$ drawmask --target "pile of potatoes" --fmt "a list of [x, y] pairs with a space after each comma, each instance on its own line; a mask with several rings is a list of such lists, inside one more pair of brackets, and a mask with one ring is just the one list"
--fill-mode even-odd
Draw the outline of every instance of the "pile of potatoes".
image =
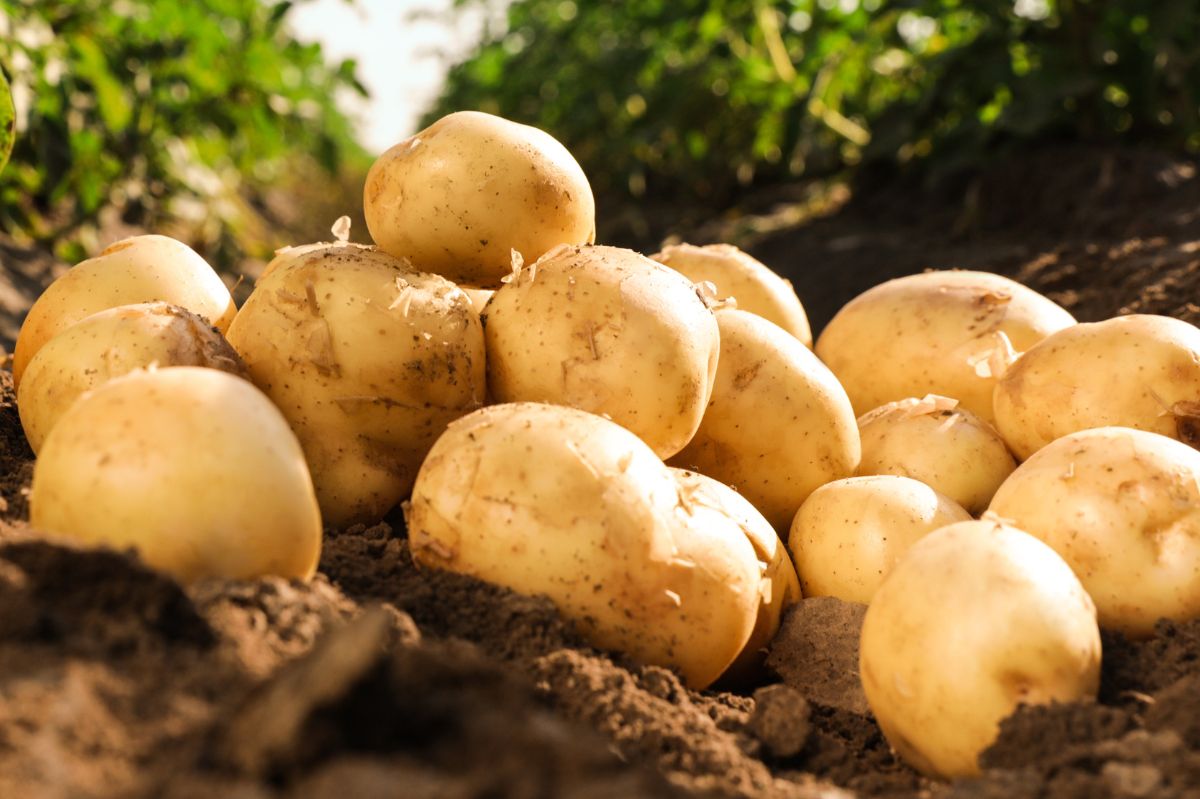
[[402, 506], [413, 560], [551, 599], [594, 645], [677, 670], [693, 688], [755, 679], [785, 609], [806, 594], [869, 604], [861, 642], [861, 675], [870, 705], [896, 752], [925, 773], [945, 777], [973, 774], [1001, 719], [1021, 703], [1077, 700], [1098, 690], [1101, 627], [1147, 636], [1157, 619], [1200, 616], [1200, 330], [1178, 320], [1140, 315], [1081, 325], [1051, 300], [1000, 276], [977, 272], [930, 272], [889, 281], [852, 300], [814, 341], [802, 305], [789, 283], [735, 247], [676, 245], [651, 256], [595, 243], [595, 204], [585, 175], [564, 147], [542, 131], [477, 112], [446, 117], [382, 155], [365, 180], [364, 210], [374, 247], [339, 240], [279, 250], [240, 310], [210, 267], [186, 246], [160, 236], [129, 238], [70, 270], [37, 301], [23, 326], [13, 362], [21, 420], [38, 457], [30, 500], [33, 525], [49, 533], [136, 551], [147, 563], [183, 579], [311, 576], [318, 563], [322, 528], [375, 522]]

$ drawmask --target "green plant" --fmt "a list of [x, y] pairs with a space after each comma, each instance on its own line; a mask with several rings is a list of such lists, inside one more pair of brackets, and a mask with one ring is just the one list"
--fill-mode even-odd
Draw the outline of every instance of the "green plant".
[[0, 72], [0, 171], [2, 171], [10, 156], [13, 147], [15, 135], [15, 113], [9, 84], [1, 69]]

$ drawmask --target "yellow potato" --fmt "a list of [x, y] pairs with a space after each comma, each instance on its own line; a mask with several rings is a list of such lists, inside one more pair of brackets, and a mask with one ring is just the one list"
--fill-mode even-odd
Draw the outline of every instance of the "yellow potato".
[[565, 405], [607, 416], [640, 436], [661, 457], [669, 457], [689, 442], [698, 427], [711, 392], [719, 350], [718, 331], [714, 317], [686, 277], [633, 251], [610, 247], [562, 247], [519, 272], [490, 299], [483, 315], [486, 335], [489, 395], [497, 402], [532, 401]]
[[971, 520], [970, 514], [955, 502], [921, 482], [903, 476], [879, 475], [846, 478], [829, 483], [815, 490], [799, 509], [791, 526], [788, 542], [805, 596], [834, 596], [847, 601], [867, 604], [893, 567], [917, 541], [936, 529], [957, 522]]
[[1066, 703], [1095, 696], [1099, 683], [1101, 643], [1092, 603], [1067, 564], [1046, 545], [1017, 529], [988, 521], [965, 521], [935, 531], [913, 546], [880, 587], [867, 611], [861, 636], [860, 671], [868, 703], [888, 741], [904, 760], [927, 775], [949, 778], [979, 774], [978, 755], [994, 741], [1001, 721], [1022, 704]]
[[21, 422], [31, 448], [37, 453], [47, 435], [61, 416], [80, 395], [114, 378], [144, 367], [200, 366], [219, 369], [245, 377], [245, 365], [222, 335], [197, 316], [181, 308], [164, 303], [145, 303], [117, 307], [94, 314], [68, 328], [49, 341], [30, 361], [18, 392], [18, 406]]
[[694, 469], [733, 487], [759, 510], [778, 531], [787, 530], [800, 504], [821, 484], [852, 475], [861, 457], [858, 431], [851, 404], [834, 376], [801, 342], [777, 326], [756, 315], [733, 309], [722, 309], [716, 313], [720, 334], [720, 357], [712, 397], [694, 439], [670, 461], [676, 466]]
[[417, 267], [440, 274], [456, 281], [494, 288], [511, 270], [513, 250], [530, 263], [557, 245], [595, 242], [595, 207], [591, 188], [581, 168], [564, 146], [544, 131], [484, 113], [465, 111], [451, 114], [385, 152], [369, 170], [364, 188], [364, 210], [368, 229], [381, 250], [397, 257], [410, 258]]
[[227, 338], [245, 361], [252, 380], [281, 408], [305, 449], [326, 523], [335, 527], [375, 522], [409, 493], [422, 459], [449, 422], [481, 405], [485, 388], [483, 331], [466, 295], [446, 279], [412, 270], [402, 262], [372, 248], [336, 242], [318, 247], [299, 247], [280, 256], [271, 272], [260, 280], [230, 328]]
[[1019, 458], [1024, 459], [1055, 439], [1080, 430], [1109, 426], [1129, 427], [1170, 436], [1193, 446], [1200, 446], [1200, 329], [1180, 320], [1158, 315], [1129, 315], [1089, 324], [1078, 324], [1051, 335], [1023, 355], [996, 384], [994, 398], [997, 428]]
[[693, 502], [654, 453], [632, 433], [600, 417], [562, 406], [519, 403], [489, 406], [453, 423], [432, 449], [419, 474], [407, 514], [410, 544], [415, 562], [468, 575], [527, 594], [547, 596], [596, 646], [623, 651], [641, 662], [677, 668], [689, 686], [701, 689], [717, 678], [742, 650], [758, 618], [763, 583], [753, 547], [736, 521], [704, 502]]
[[863, 456], [857, 471], [859, 475], [889, 474], [910, 477], [926, 484], [976, 515], [984, 511], [998, 487], [1017, 466], [999, 433], [974, 414], [959, 407], [957, 400], [928, 394], [922, 399], [911, 398], [890, 403], [867, 413], [858, 419]]
[[85, 544], [134, 549], [144, 562], [185, 582], [211, 577], [246, 579], [266, 575], [308, 579], [317, 567], [322, 531], [320, 515], [301, 448], [280, 412], [248, 381], [211, 368], [175, 367], [150, 371], [136, 371], [103, 384], [69, 407], [46, 439], [35, 465], [30, 498], [31, 523], [35, 528], [79, 540]]
[[1132, 637], [1149, 637], [1159, 617], [1182, 621], [1200, 617], [1200, 451], [1165, 436], [1127, 428], [1111, 427], [1078, 432], [1053, 441], [1020, 466], [1002, 485], [991, 503], [990, 511], [1045, 541], [1071, 565], [1097, 606], [1102, 627], [1118, 630]]
[[759, 315], [778, 325], [808, 346], [812, 347], [812, 335], [807, 315], [791, 283], [748, 254], [731, 245], [717, 244], [702, 246], [682, 244], [668, 247], [650, 257], [684, 274], [695, 283], [710, 282], [715, 286], [718, 299], [734, 298], [738, 309]]
[[843, 307], [820, 335], [815, 352], [839, 378], [859, 415], [892, 401], [933, 393], [958, 399], [963, 407], [993, 425], [992, 394], [996, 379], [1015, 357], [1048, 335], [1075, 323], [1069, 313], [1047, 298], [1007, 278], [984, 272], [948, 271], [912, 275], [892, 280], [870, 289]]
[[81, 262], [52, 283], [32, 306], [21, 328], [13, 357], [14, 382], [18, 387], [29, 362], [46, 342], [73, 324], [99, 311], [122, 305], [155, 301], [161, 301], [182, 307], [204, 318], [222, 332], [227, 329], [236, 311], [233, 299], [221, 279], [203, 259], [183, 243], [161, 235], [142, 235], [122, 240], [110, 246], [94, 258]]

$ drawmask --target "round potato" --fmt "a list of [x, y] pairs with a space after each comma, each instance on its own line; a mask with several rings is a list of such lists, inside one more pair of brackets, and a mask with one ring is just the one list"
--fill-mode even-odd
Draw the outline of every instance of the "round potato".
[[1135, 637], [1149, 637], [1159, 617], [1182, 621], [1200, 616], [1200, 451], [1162, 435], [1125, 428], [1111, 427], [1078, 432], [1056, 440], [1039, 450], [1006, 480], [993, 499], [989, 511], [1045, 541], [1070, 564], [1098, 607], [1101, 626]]
[[1020, 705], [1077, 701], [1097, 694], [1102, 648], [1093, 605], [1067, 564], [1045, 544], [1017, 529], [988, 521], [965, 521], [935, 531], [913, 546], [880, 587], [867, 611], [861, 635], [860, 672], [867, 701], [889, 743], [906, 762], [928, 775], [950, 778], [979, 774], [978, 755], [994, 741], [1001, 721]]
[[198, 366], [220, 369], [239, 376], [246, 376], [244, 364], [223, 336], [199, 317], [181, 308], [164, 303], [144, 303], [117, 307], [94, 314], [68, 328], [49, 341], [30, 361], [18, 392], [18, 408], [22, 425], [31, 448], [37, 454], [46, 436], [66, 409], [82, 394], [115, 377], [146, 367]]
[[787, 530], [800, 504], [820, 485], [852, 475], [861, 457], [858, 432], [851, 404], [833, 374], [797, 339], [761, 317], [734, 308], [716, 311], [720, 337], [720, 358], [711, 399], [695, 437], [672, 461], [672, 465], [694, 469], [737, 489], [779, 530]]
[[409, 493], [422, 459], [449, 422], [480, 406], [485, 390], [483, 330], [465, 294], [445, 278], [415, 271], [389, 255], [361, 245], [337, 243], [316, 247], [301, 247], [287, 253], [258, 284], [229, 329], [228, 339], [244, 360], [251, 378], [282, 410], [304, 447], [326, 523], [336, 527], [375, 522]]
[[228, 328], [237, 310], [229, 291], [214, 270], [194, 251], [181, 242], [162, 235], [142, 235], [120, 241], [103, 250], [97, 257], [81, 262], [52, 283], [33, 305], [22, 325], [13, 356], [14, 384], [19, 387], [26, 366], [42, 346], [60, 332], [96, 312], [121, 305], [158, 301], [180, 306], [202, 317], [223, 333]]
[[595, 241], [595, 207], [591, 188], [581, 168], [564, 146], [544, 131], [484, 113], [465, 111], [451, 114], [385, 152], [368, 171], [364, 192], [364, 211], [369, 232], [382, 251], [412, 260], [419, 268], [441, 274], [453, 280], [488, 287], [499, 287], [501, 279], [510, 273], [514, 250], [529, 263], [559, 244], [589, 244]]
[[453, 423], [432, 449], [420, 471], [407, 514], [411, 550], [417, 563], [467, 574], [529, 595], [545, 595], [599, 647], [622, 651], [643, 662], [677, 668], [689, 686], [701, 689], [717, 678], [741, 651], [757, 621], [764, 583], [754, 549], [737, 522], [705, 502], [693, 501], [653, 452], [632, 433], [600, 417], [562, 406], [519, 403], [489, 406]]
[[933, 393], [958, 399], [963, 407], [993, 425], [992, 394], [996, 379], [1018, 355], [1050, 334], [1075, 323], [1070, 314], [1049, 299], [1009, 279], [988, 272], [946, 271], [912, 275], [885, 282], [858, 296], [839, 311], [819, 337], [815, 352], [839, 378], [859, 415], [892, 401]]
[[486, 334], [489, 396], [498, 402], [531, 401], [564, 405], [607, 416], [636, 433], [663, 459], [679, 451], [695, 434], [711, 392], [720, 347], [716, 320], [689, 281], [680, 274], [630, 250], [600, 246], [560, 248], [519, 272], [490, 299], [483, 315]]
[[215, 369], [192, 366], [133, 372], [111, 380], [85, 395], [64, 413], [46, 439], [35, 465], [30, 498], [31, 525], [93, 545], [134, 549], [144, 562], [185, 582], [206, 578], [248, 579], [266, 575], [308, 579], [316, 569], [321, 543], [321, 518], [301, 448], [282, 415], [250, 382]]
[[971, 519], [970, 514], [955, 502], [921, 482], [903, 476], [880, 475], [846, 478], [829, 483], [815, 490], [799, 509], [791, 526], [788, 542], [805, 596], [833, 596], [850, 602], [869, 603], [880, 585], [894, 566], [915, 543], [929, 533], [946, 525]]
[[695, 283], [708, 282], [714, 284], [718, 299], [734, 298], [738, 309], [756, 314], [776, 324], [799, 339], [808, 347], [812, 347], [812, 335], [807, 315], [791, 283], [748, 254], [729, 244], [714, 244], [702, 246], [681, 244], [667, 247], [650, 257], [680, 272]]
[[998, 487], [1017, 466], [998, 432], [971, 412], [958, 407], [958, 400], [929, 394], [921, 399], [911, 398], [887, 404], [860, 417], [858, 422], [862, 448], [862, 459], [858, 468], [858, 475], [901, 475], [921, 481], [976, 515], [984, 511]]
[[1200, 329], [1180, 320], [1158, 315], [1127, 315], [1096, 323], [1080, 324], [1058, 331], [1029, 350], [1003, 375], [995, 387], [994, 400], [997, 427], [1014, 452], [1023, 460], [1055, 439], [1080, 430], [1110, 426], [1130, 427], [1169, 436], [1195, 447], [1200, 445]]

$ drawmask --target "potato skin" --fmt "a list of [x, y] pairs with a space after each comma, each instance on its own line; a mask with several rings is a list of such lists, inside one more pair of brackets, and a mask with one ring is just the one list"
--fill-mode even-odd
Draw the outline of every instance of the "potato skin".
[[52, 283], [34, 303], [22, 325], [13, 356], [14, 383], [18, 388], [27, 364], [44, 344], [71, 325], [99, 311], [122, 305], [155, 301], [167, 302], [184, 308], [204, 318], [221, 332], [227, 330], [237, 310], [232, 297], [218, 275], [198, 254], [181, 242], [162, 235], [141, 235], [115, 242], [95, 257], [81, 262]]
[[510, 271], [514, 249], [529, 263], [559, 244], [587, 244], [595, 241], [595, 203], [585, 173], [564, 146], [544, 131], [484, 113], [465, 110], [445, 116], [421, 132], [387, 150], [369, 170], [364, 189], [364, 210], [368, 229], [381, 250], [399, 258], [410, 258], [418, 268], [444, 275], [454, 281], [495, 288]]
[[18, 409], [26, 437], [35, 455], [58, 419], [79, 396], [109, 380], [140, 368], [151, 367], [196, 366], [220, 369], [242, 377], [246, 376], [245, 365], [223, 336], [196, 314], [166, 303], [145, 303], [117, 307], [96, 313], [73, 325], [49, 341], [30, 361], [18, 393]]
[[602, 418], [570, 408], [532, 403], [489, 406], [453, 423], [434, 446], [421, 469], [407, 513], [411, 551], [417, 563], [462, 573], [530, 595], [544, 594], [598, 646], [622, 651], [645, 663], [676, 667], [690, 687], [702, 688], [717, 678], [739, 653], [753, 629], [760, 605], [762, 582], [754, 550], [738, 525], [700, 502], [691, 502], [662, 462], [632, 433]]
[[858, 430], [849, 400], [833, 374], [795, 337], [759, 316], [735, 309], [722, 309], [715, 312], [720, 333], [720, 357], [712, 396], [697, 433], [686, 447], [670, 460], [672, 465], [696, 470], [733, 487], [754, 505], [778, 531], [786, 531], [800, 505], [819, 485], [852, 475], [861, 457]]
[[682, 273], [694, 283], [710, 282], [716, 287], [718, 299], [734, 298], [738, 309], [756, 314], [778, 325], [811, 348], [813, 343], [811, 329], [805, 310], [791, 283], [776, 273], [764, 264], [736, 247], [726, 244], [714, 244], [699, 246], [684, 243], [668, 247], [649, 257]]
[[677, 452], [693, 437], [709, 401], [720, 348], [717, 323], [691, 283], [680, 274], [630, 250], [601, 246], [562, 247], [521, 271], [491, 297], [483, 314], [486, 332], [489, 394], [496, 402], [530, 401], [560, 404], [603, 415], [635, 432], [663, 459]]
[[860, 671], [867, 700], [888, 741], [904, 760], [927, 775], [949, 778], [979, 774], [978, 754], [994, 741], [1001, 721], [1022, 704], [1069, 702], [1096, 696], [1102, 647], [1093, 604], [1065, 562], [1043, 543], [1017, 529], [989, 521], [965, 521], [942, 528], [919, 540], [883, 583], [867, 611], [861, 636]]
[[228, 339], [245, 361], [252, 380], [281, 408], [305, 449], [326, 523], [336, 527], [375, 522], [409, 493], [422, 459], [448, 423], [481, 405], [485, 390], [484, 347], [481, 325], [464, 293], [444, 278], [412, 270], [402, 262], [372, 248], [351, 244], [329, 244], [321, 247], [299, 247], [261, 279], [230, 328]]
[[1182, 621], [1200, 616], [1200, 452], [1167, 436], [1128, 428], [1112, 427], [1081, 431], [1056, 440], [1039, 450], [1013, 473], [999, 489], [988, 510], [1043, 540], [1071, 565], [1097, 606], [1101, 626], [1138, 638], [1149, 637], [1159, 617]]
[[795, 514], [788, 541], [805, 596], [834, 596], [847, 601], [868, 604], [888, 574], [914, 544], [930, 532], [950, 524], [971, 519], [971, 515], [954, 501], [917, 480], [894, 475], [852, 477], [827, 483], [814, 491]]
[[892, 401], [933, 393], [958, 399], [963, 407], [993, 425], [992, 394], [997, 375], [1008, 365], [1007, 348], [1020, 354], [1051, 333], [1075, 323], [1070, 314], [1051, 300], [1009, 279], [988, 272], [946, 271], [912, 275], [888, 281], [864, 292], [841, 309], [818, 338], [815, 352], [839, 378], [859, 415]]
[[998, 430], [1022, 461], [1055, 439], [1085, 429], [1111, 426], [1129, 427], [1161, 434], [1200, 447], [1200, 329], [1180, 320], [1158, 315], [1128, 315], [1096, 323], [1079, 324], [1054, 333], [1029, 350], [1005, 374], [995, 386], [994, 403]]
[[101, 385], [70, 407], [47, 437], [35, 465], [30, 498], [31, 523], [37, 529], [73, 538], [87, 544], [136, 549], [141, 560], [185, 582], [206, 578], [247, 579], [267, 575], [307, 579], [315, 572], [323, 527], [302, 449], [281, 414], [250, 382], [218, 370], [195, 366], [132, 372]]

